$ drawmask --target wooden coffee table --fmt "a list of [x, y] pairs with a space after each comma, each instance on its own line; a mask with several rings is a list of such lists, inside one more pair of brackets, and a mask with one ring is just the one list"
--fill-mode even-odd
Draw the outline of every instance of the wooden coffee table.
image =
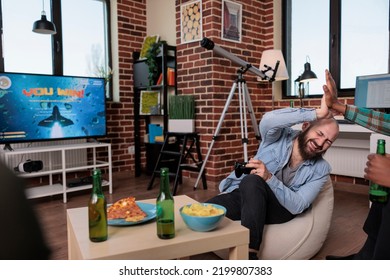
[[[134, 259], [138, 260], [147, 259], [174, 259], [185, 258], [194, 255], [224, 249], [229, 249], [229, 259], [248, 259], [249, 230], [238, 223], [234, 222], [228, 218], [224, 218], [220, 225], [214, 230], [209, 232], [198, 232], [190, 230], [183, 221], [179, 213], [179, 208], [184, 205], [197, 202], [186, 195], [174, 196], [175, 204], [175, 221], [176, 235], [173, 239], [163, 240], [159, 239], [156, 234], [156, 225], [154, 220], [148, 223], [131, 226], [109, 226], [108, 233], [108, 241], [97, 243], [90, 242], [88, 232], [88, 226], [87, 207], [67, 209], [68, 250], [68, 259]], [[155, 204], [155, 199], [149, 199], [142, 202]]]

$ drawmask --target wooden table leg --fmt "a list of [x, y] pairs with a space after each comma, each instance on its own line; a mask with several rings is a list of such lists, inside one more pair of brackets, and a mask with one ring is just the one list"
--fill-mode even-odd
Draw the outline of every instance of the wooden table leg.
[[248, 260], [248, 253], [249, 255], [248, 245], [246, 244], [247, 245], [242, 245], [230, 248], [229, 249], [229, 260]]

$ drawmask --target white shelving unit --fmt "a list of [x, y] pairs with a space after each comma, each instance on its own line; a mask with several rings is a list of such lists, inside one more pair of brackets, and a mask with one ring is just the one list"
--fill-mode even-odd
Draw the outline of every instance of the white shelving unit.
[[[44, 167], [41, 171], [29, 173], [17, 173], [17, 175], [26, 178], [40, 177], [49, 176], [49, 184], [45, 186], [40, 186], [27, 188], [26, 192], [28, 198], [36, 198], [61, 194], [63, 195], [63, 202], [67, 203], [67, 193], [93, 188], [91, 184], [74, 187], [67, 187], [67, 178], [66, 174], [70, 172], [74, 172], [99, 168], [108, 168], [108, 180], [103, 180], [102, 185], [109, 187], [109, 193], [112, 194], [112, 171], [111, 148], [111, 144], [96, 142], [89, 142], [76, 144], [35, 147], [19, 148], [11, 151], [9, 150], [2, 150], [1, 153], [2, 159], [6, 165], [13, 169], [10, 165], [10, 161], [13, 157], [25, 154], [43, 153], [47, 153], [49, 156], [48, 164], [44, 164]], [[82, 150], [92, 149], [91, 158], [87, 158], [86, 162], [79, 162], [75, 163], [72, 160], [67, 161], [67, 151]], [[97, 152], [102, 153], [106, 152], [108, 161], [97, 160]], [[53, 183], [53, 175], [61, 173], [62, 183]], [[54, 164], [53, 156], [60, 157], [60, 164]]]

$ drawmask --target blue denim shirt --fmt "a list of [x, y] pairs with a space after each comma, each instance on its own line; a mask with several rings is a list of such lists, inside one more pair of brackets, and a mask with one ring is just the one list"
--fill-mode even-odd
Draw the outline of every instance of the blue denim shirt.
[[[254, 158], [263, 161], [269, 171], [273, 174], [280, 170], [288, 163], [292, 150], [293, 141], [300, 132], [291, 128], [293, 125], [317, 119], [315, 109], [295, 108], [287, 108], [265, 113], [259, 125], [262, 140], [257, 153]], [[287, 186], [273, 175], [267, 182], [275, 194], [279, 202], [289, 211], [293, 214], [297, 214], [301, 213], [308, 208], [317, 196], [327, 180], [331, 170], [329, 163], [322, 158], [314, 160], [307, 160], [301, 164], [297, 171], [295, 176], [290, 185]], [[233, 171], [228, 177], [221, 181], [219, 188], [221, 192], [231, 192], [238, 187], [245, 174], [237, 178]]]

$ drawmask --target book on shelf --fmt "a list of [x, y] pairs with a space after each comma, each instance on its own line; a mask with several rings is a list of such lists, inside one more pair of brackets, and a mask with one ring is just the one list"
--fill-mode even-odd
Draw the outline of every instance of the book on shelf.
[[156, 84], [159, 85], [163, 84], [162, 83], [162, 79], [163, 75], [161, 72], [160, 74]]

